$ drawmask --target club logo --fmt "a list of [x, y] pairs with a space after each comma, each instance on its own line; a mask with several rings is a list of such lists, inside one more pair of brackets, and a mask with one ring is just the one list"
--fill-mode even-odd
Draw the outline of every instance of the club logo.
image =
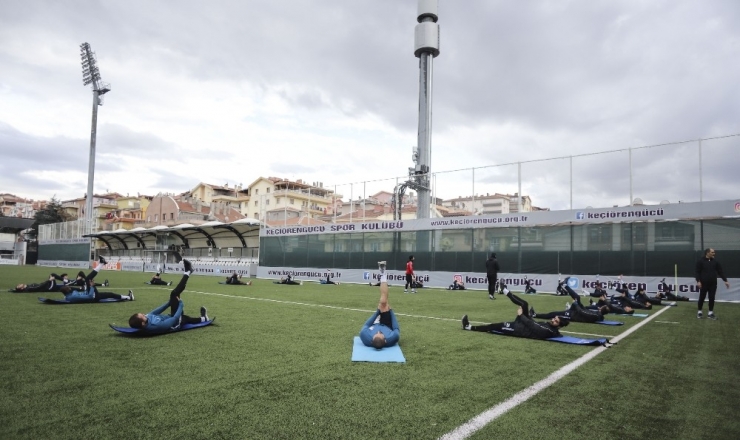
[[581, 220], [585, 219], [585, 214], [586, 213], [578, 211], [580, 212], [576, 212], [576, 218], [577, 220]]

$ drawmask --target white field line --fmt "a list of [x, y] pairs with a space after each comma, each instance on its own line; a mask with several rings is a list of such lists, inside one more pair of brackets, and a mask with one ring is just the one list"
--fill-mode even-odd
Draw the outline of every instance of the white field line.
[[[602, 346], [594, 349], [572, 362], [559, 369], [540, 381], [521, 391], [505, 401], [498, 404], [476, 416], [457, 428], [440, 437], [440, 440], [459, 440], [466, 439], [474, 433], [515, 407], [529, 399], [597, 356], [608, 348]], [[620, 340], [626, 337], [647, 323], [669, 309], [665, 306], [664, 308], [618, 336], [611, 339], [611, 343], [616, 343]]]

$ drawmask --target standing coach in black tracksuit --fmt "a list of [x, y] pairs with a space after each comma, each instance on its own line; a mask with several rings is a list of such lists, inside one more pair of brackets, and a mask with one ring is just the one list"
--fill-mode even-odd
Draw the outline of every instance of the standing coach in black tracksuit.
[[717, 277], [721, 278], [724, 282], [726, 287], [729, 289], [730, 285], [723, 272], [721, 265], [715, 258], [715, 251], [711, 248], [707, 248], [703, 257], [696, 264], [695, 278], [700, 291], [698, 306], [697, 318], [702, 318], [702, 310], [704, 301], [708, 293], [709, 301], [709, 310], [708, 317], [711, 319], [717, 319], [713, 311], [715, 297], [717, 286]]
[[488, 282], [488, 291], [490, 299], [495, 299], [495, 285], [497, 280], [497, 276], [499, 269], [499, 265], [495, 253], [491, 253], [489, 258], [485, 262], [487, 278]]

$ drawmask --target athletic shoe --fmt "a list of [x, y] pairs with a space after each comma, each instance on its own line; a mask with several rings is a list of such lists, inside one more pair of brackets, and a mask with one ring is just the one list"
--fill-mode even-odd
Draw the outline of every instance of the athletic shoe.
[[412, 289], [411, 293], [416, 293], [418, 292], [414, 289]]
[[103, 284], [104, 287], [106, 287], [110, 284], [109, 283], [108, 279], [106, 279]]
[[489, 299], [494, 300], [495, 300], [495, 297], [491, 294], [489, 294]]
[[189, 260], [182, 260], [184, 268], [184, 271], [188, 272], [191, 274], [193, 273], [193, 269], [192, 264]]
[[204, 321], [208, 321], [209, 319], [207, 315], [207, 311], [206, 307], [201, 307], [200, 310], [200, 316], [206, 320]]
[[300, 285], [303, 285], [303, 281], [300, 281]]
[[172, 283], [172, 281], [168, 281], [170, 282], [167, 282], [167, 286], [170, 286]]
[[99, 260], [100, 264], [105, 265], [107, 264], [107, 262], [103, 256], [99, 256]]
[[589, 299], [589, 305], [593, 305], [594, 303], [592, 299]]
[[128, 293], [129, 293], [130, 301], [134, 301], [134, 294], [132, 290], [129, 290]]
[[467, 314], [462, 317], [462, 326], [463, 330], [468, 330], [470, 325], [469, 322], [468, 316]]
[[567, 303], [566, 301], [565, 310], [569, 310], [571, 305], [568, 301]]
[[176, 251], [173, 254], [175, 258], [175, 261], [176, 263], [180, 263], [183, 259], [180, 253]]
[[714, 313], [713, 312], [709, 312], [708, 317], [709, 319], [716, 320], [718, 319]]
[[404, 289], [404, 293], [408, 293], [407, 289]]
[[703, 315], [702, 311], [698, 311], [697, 314], [697, 318], [700, 319], [704, 316]]
[[536, 318], [536, 314], [535, 311], [533, 307], [530, 307], [529, 313], [530, 317], [534, 318], [535, 316]]

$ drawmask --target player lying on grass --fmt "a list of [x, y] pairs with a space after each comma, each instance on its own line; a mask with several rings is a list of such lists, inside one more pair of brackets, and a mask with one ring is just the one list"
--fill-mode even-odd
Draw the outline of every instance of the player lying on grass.
[[10, 289], [9, 292], [19, 293], [42, 292], [57, 292], [67, 284], [61, 283], [56, 283], [56, 280], [54, 274], [51, 274], [48, 280], [40, 283], [34, 283], [26, 284], [22, 283], [17, 285], [14, 289]]
[[447, 290], [466, 290], [465, 286], [463, 282], [456, 279], [454, 279], [452, 285], [448, 286]]
[[[205, 307], [201, 307], [200, 312], [200, 317], [197, 318], [188, 316], [184, 314], [184, 304], [179, 295], [184, 291], [189, 278], [193, 270], [190, 260], [182, 260], [184, 271], [182, 278], [176, 287], [171, 292], [169, 301], [147, 314], [139, 313], [132, 315], [129, 319], [129, 323], [130, 327], [138, 329], [144, 332], [153, 334], [170, 332], [179, 330], [180, 326], [184, 324], [193, 324], [208, 321], [207, 311]], [[170, 315], [164, 314], [165, 310], [170, 307]], [[176, 254], [176, 259], [181, 260], [180, 254]]]
[[598, 302], [594, 303], [593, 300], [590, 300], [590, 305], [587, 309], [598, 310], [604, 306], [608, 307], [609, 313], [618, 314], [634, 314], [634, 309], [629, 306], [622, 306], [622, 304], [618, 302], [613, 302], [608, 299], [606, 293], [603, 293]]
[[602, 296], [607, 294], [607, 293], [603, 288], [603, 284], [598, 281], [596, 281], [594, 285], [594, 292], [590, 293], [590, 297], [598, 298]]
[[335, 285], [339, 285], [340, 283], [331, 280], [331, 275], [328, 269], [327, 272], [326, 279], [324, 280], [325, 279], [320, 280], [320, 284]]
[[[104, 299], [129, 300], [134, 301], [133, 291], [129, 290], [129, 295], [122, 295], [111, 292], [100, 292], [97, 288], [98, 284], [93, 281], [99, 271], [94, 269], [88, 275], [84, 277], [85, 283], [83, 290], [79, 290], [71, 285], [61, 287], [60, 292], [64, 294], [66, 301], [75, 303], [98, 302]], [[99, 257], [100, 263], [99, 268], [101, 268], [107, 263], [103, 257]]]
[[154, 276], [150, 279], [149, 284], [154, 285], [166, 285], [168, 286], [172, 284], [171, 280], [169, 282], [162, 280], [161, 275], [158, 271]]
[[[69, 284], [82, 288], [86, 288], [88, 284], [87, 277], [83, 271], [79, 271], [75, 280]], [[98, 287], [106, 287], [110, 284], [107, 279], [102, 283], [95, 283], [94, 285]], [[106, 261], [106, 263], [101, 263], [98, 270], [102, 270], [103, 266], [108, 262], [101, 256], [98, 261]]]
[[[75, 281], [68, 280], [67, 274], [58, 275], [54, 273], [50, 274], [49, 279], [41, 283], [19, 284], [13, 289], [8, 291], [16, 293], [45, 292], [59, 292], [64, 286], [70, 286], [70, 290], [87, 290], [88, 283], [89, 281], [85, 275], [84, 272], [80, 271]], [[90, 274], [92, 280], [97, 274], [97, 270], [93, 270]], [[101, 263], [106, 260], [100, 256], [101, 266], [107, 263]], [[103, 285], [108, 286], [107, 281]], [[101, 284], [94, 284], [97, 286], [101, 286]], [[62, 281], [58, 284], [56, 281]]]
[[664, 277], [659, 285], [659, 290], [656, 294], [656, 297], [660, 299], [664, 299], [672, 301], [689, 301], [688, 297], [677, 295], [671, 292], [670, 286], [666, 283]]
[[564, 284], [564, 288], [570, 295], [574, 302], [568, 305], [567, 309], [563, 311], [557, 311], [546, 313], [536, 313], [532, 307], [530, 310], [530, 316], [540, 318], [550, 319], [557, 317], [575, 322], [588, 323], [592, 323], [604, 320], [604, 315], [609, 313], [609, 307], [605, 305], [600, 306], [596, 309], [590, 309], [583, 306], [579, 297], [576, 292], [571, 289], [567, 284], [567, 278]]
[[537, 290], [533, 288], [530, 280], [525, 276], [525, 289], [524, 293], [527, 294], [536, 294]]
[[366, 321], [360, 331], [360, 338], [365, 346], [372, 347], [379, 349], [397, 344], [400, 338], [400, 328], [395, 315], [388, 302], [388, 295], [389, 291], [387, 282], [386, 267], [386, 261], [379, 262], [380, 278], [380, 298], [376, 312]]
[[281, 279], [277, 281], [273, 281], [274, 284], [298, 285], [302, 285], [302, 281], [300, 282], [293, 280], [292, 275], [288, 275], [284, 277], [281, 277]]
[[619, 303], [623, 306], [629, 306], [635, 309], [652, 309], [652, 304], [648, 301], [643, 301], [639, 299], [633, 297], [629, 294], [629, 290], [625, 287], [615, 289], [620, 295], [613, 295], [611, 299], [613, 303], [614, 302]]
[[237, 273], [236, 270], [232, 275], [226, 278], [226, 284], [235, 285], [250, 285], [253, 283], [250, 281], [246, 282], [246, 283], [241, 281], [242, 275]]
[[568, 320], [555, 316], [546, 322], [535, 321], [529, 314], [529, 306], [527, 302], [511, 293], [504, 284], [501, 289], [513, 303], [518, 306], [516, 319], [511, 322], [494, 323], [485, 325], [475, 326], [471, 326], [467, 314], [462, 317], [462, 326], [464, 330], [502, 334], [533, 339], [546, 339], [560, 336], [559, 329], [568, 325]]

